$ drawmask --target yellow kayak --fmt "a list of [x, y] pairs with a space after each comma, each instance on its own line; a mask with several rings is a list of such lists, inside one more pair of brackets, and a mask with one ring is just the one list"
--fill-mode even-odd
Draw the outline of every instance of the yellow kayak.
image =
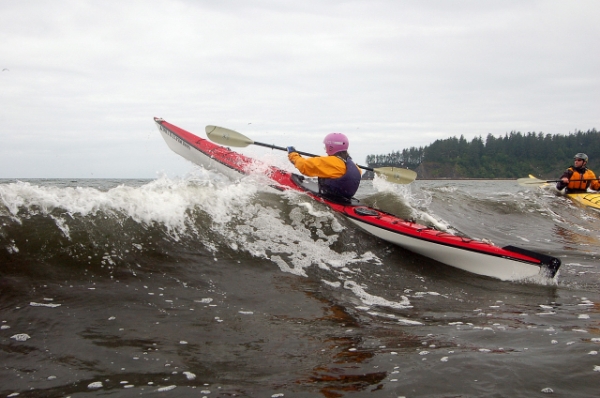
[[578, 204], [596, 209], [600, 211], [600, 192], [589, 192], [585, 193], [571, 193], [565, 195]]
[[[569, 193], [565, 194], [559, 190], [557, 194], [566, 196], [578, 204], [600, 211], [600, 191], [596, 192]], [[545, 187], [551, 184], [560, 181], [558, 180], [541, 180], [530, 174], [528, 177], [517, 179], [517, 184], [528, 187]]]

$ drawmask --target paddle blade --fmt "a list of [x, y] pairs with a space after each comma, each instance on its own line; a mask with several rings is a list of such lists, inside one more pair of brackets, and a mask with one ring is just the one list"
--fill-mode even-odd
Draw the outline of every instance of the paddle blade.
[[385, 167], [381, 168], [376, 168], [372, 170], [380, 176], [384, 176], [389, 182], [400, 184], [409, 184], [415, 180], [417, 176], [417, 173], [411, 170], [402, 168], [392, 167]]
[[212, 141], [221, 145], [227, 146], [238, 147], [245, 147], [254, 144], [254, 141], [247, 137], [233, 130], [221, 127], [211, 125], [207, 125], [205, 129], [208, 138]]
[[521, 178], [517, 179], [517, 183], [520, 185], [525, 186], [539, 186], [539, 187], [543, 186], [548, 185], [548, 182], [536, 178], [530, 175], [529, 177]]

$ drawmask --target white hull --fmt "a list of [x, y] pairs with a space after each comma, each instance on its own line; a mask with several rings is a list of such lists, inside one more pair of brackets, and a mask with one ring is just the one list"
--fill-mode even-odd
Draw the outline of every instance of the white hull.
[[477, 252], [457, 247], [450, 246], [395, 233], [348, 217], [354, 224], [373, 235], [411, 251], [440, 262], [475, 274], [496, 278], [502, 280], [519, 280], [539, 275], [541, 270], [540, 266], [514, 260], [503, 257], [492, 256], [486, 253]]

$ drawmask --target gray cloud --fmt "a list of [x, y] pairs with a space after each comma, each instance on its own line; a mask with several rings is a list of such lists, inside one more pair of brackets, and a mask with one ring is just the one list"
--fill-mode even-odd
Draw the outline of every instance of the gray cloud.
[[0, 177], [155, 177], [159, 171], [182, 175], [192, 167], [167, 149], [151, 119], [155, 115], [202, 136], [205, 124], [215, 124], [238, 130], [256, 140], [321, 153], [321, 138], [330, 131], [342, 131], [351, 137], [351, 154], [362, 163], [366, 155], [425, 145], [450, 136], [498, 136], [514, 130], [565, 134], [576, 129], [599, 128], [600, 88], [598, 41], [600, 5], [597, 1], [380, 1], [368, 2], [346, 1], [143, 1], [6, 2], [0, 15], [1, 68], [10, 69], [0, 73]]

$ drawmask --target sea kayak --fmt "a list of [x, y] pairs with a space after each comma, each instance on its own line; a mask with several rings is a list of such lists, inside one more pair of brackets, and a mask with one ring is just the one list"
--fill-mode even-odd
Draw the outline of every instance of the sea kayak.
[[[274, 182], [273, 187], [282, 190], [294, 190], [304, 192], [312, 198], [330, 207], [333, 211], [368, 233], [406, 249], [450, 266], [476, 274], [504, 280], [522, 280], [540, 275], [551, 278], [555, 276], [561, 264], [557, 258], [514, 246], [498, 247], [488, 242], [464, 237], [437, 230], [361, 204], [358, 200], [342, 201], [324, 197], [319, 194], [314, 181], [273, 166], [262, 167]], [[171, 150], [188, 160], [205, 168], [217, 171], [234, 179], [238, 179], [256, 169], [256, 160], [204, 139], [167, 122], [160, 118], [153, 118], [162, 136]]]

